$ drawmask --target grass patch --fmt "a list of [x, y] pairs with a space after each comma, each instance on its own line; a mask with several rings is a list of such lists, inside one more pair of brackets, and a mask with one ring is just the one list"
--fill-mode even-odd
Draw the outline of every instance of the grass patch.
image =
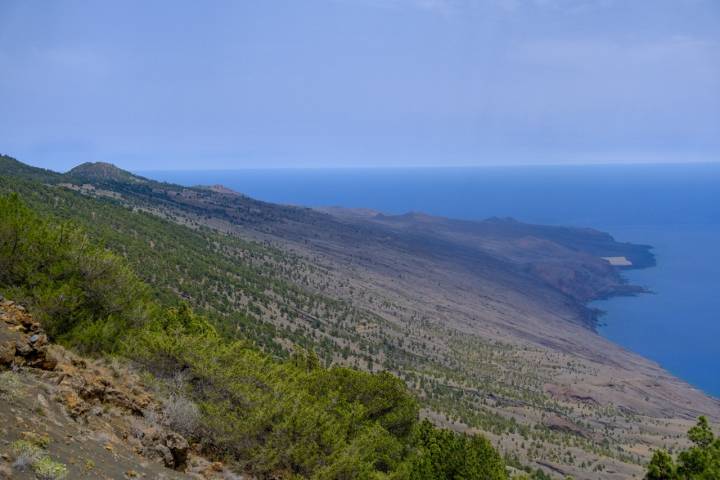
[[65, 464], [55, 461], [47, 456], [42, 457], [32, 465], [33, 470], [40, 480], [60, 480], [66, 478], [68, 474], [68, 470]]
[[19, 398], [22, 392], [22, 384], [18, 374], [12, 371], [7, 371], [0, 373], [0, 399], [7, 401], [15, 400]]
[[45, 436], [33, 435], [30, 440], [25, 439], [16, 441], [11, 444], [10, 448], [15, 458], [13, 463], [13, 467], [21, 471], [30, 467], [39, 480], [61, 480], [67, 477], [68, 473], [67, 466], [60, 462], [53, 460], [48, 454], [45, 448], [49, 443], [49, 439]]

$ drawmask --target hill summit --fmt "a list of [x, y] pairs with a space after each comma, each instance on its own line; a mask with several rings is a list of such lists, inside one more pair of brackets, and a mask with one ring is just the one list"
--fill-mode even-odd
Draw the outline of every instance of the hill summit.
[[104, 162], [86, 162], [75, 167], [68, 172], [67, 175], [75, 178], [84, 180], [105, 181], [130, 182], [144, 182], [145, 179], [120, 168], [110, 163]]

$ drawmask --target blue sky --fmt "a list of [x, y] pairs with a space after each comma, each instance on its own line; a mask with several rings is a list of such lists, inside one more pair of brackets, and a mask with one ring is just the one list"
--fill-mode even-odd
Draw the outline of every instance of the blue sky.
[[83, 161], [109, 161], [132, 170], [308, 166], [371, 166], [720, 161], [720, 2], [716, 0], [366, 0], [120, 1], [115, 2], [3, 0], [0, 4], [0, 150], [32, 164], [63, 170]]

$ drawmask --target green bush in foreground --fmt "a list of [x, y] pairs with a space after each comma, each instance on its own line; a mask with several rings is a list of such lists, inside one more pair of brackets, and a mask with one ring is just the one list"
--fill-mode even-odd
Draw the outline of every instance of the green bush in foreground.
[[720, 438], [715, 438], [706, 417], [700, 417], [697, 424], [689, 430], [688, 437], [693, 445], [689, 448], [679, 453], [676, 462], [668, 452], [661, 450], [655, 452], [647, 469], [646, 480], [715, 480], [720, 479]]
[[68, 223], [55, 223], [40, 216], [30, 209], [15, 195], [0, 197], [0, 291], [15, 299], [30, 304], [33, 313], [52, 337], [70, 344], [86, 352], [96, 353], [116, 350], [117, 341], [128, 328], [140, 326], [148, 316], [148, 289], [117, 256], [91, 243], [80, 229]]
[[416, 428], [411, 442], [415, 447], [410, 459], [403, 467], [403, 478], [422, 480], [428, 480], [441, 478], [452, 479], [469, 479], [480, 478], [490, 480], [507, 478], [504, 462], [499, 456], [492, 446], [485, 438], [478, 436], [469, 437], [456, 435], [449, 431], [435, 428], [425, 419]]
[[193, 394], [203, 413], [202, 425], [197, 437], [206, 443], [207, 448], [246, 462], [259, 475], [282, 471], [292, 475], [322, 479], [367, 478], [430, 479], [505, 479], [506, 475], [504, 461], [484, 438], [463, 436], [435, 428], [428, 421], [418, 422], [418, 405], [401, 381], [388, 373], [370, 374], [340, 367], [322, 368], [312, 353], [301, 353], [284, 362], [275, 361], [242, 342], [226, 342], [207, 323], [186, 307], [170, 310], [168, 315], [150, 322], [127, 344], [131, 355], [161, 377], [183, 370], [190, 384], [196, 385]]
[[[362, 479], [476, 479], [491, 480], [507, 478], [503, 461], [485, 438], [458, 435], [418, 420], [418, 405], [401, 380], [388, 373], [371, 374], [341, 367], [323, 368], [314, 353], [300, 352], [282, 362], [244, 342], [223, 338], [206, 319], [194, 313], [187, 305], [161, 306], [151, 299], [148, 287], [114, 254], [90, 243], [79, 228], [37, 215], [15, 196], [0, 197], [0, 291], [27, 303], [52, 337], [88, 353], [120, 353], [164, 380], [182, 375], [185, 395], [199, 406], [201, 417], [192, 436], [210, 452], [242, 464], [259, 477], [308, 478], [327, 480]], [[60, 465], [42, 463], [43, 474], [62, 476]]]

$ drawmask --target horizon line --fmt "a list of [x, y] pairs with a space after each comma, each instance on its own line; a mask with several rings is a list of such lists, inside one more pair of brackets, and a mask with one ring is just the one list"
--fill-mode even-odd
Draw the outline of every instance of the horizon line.
[[594, 162], [572, 163], [565, 162], [551, 163], [516, 163], [502, 164], [498, 163], [486, 164], [425, 165], [315, 165], [293, 166], [244, 166], [228, 168], [159, 168], [153, 169], [131, 170], [133, 172], [181, 172], [215, 171], [220, 172], [258, 170], [376, 170], [421, 169], [454, 169], [477, 168], [507, 168], [530, 167], [570, 167], [613, 166], [623, 167], [640, 166], [675, 166], [698, 165], [711, 165], [720, 164], [720, 160], [698, 160], [682, 162], [674, 161], [665, 162], [661, 161], [647, 162]]

